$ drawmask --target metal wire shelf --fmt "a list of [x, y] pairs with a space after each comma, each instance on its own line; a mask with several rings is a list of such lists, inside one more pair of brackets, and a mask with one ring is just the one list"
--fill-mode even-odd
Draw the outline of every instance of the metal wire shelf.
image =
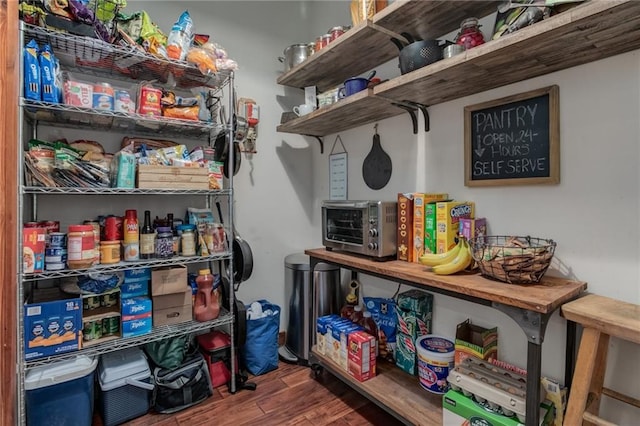
[[43, 187], [25, 186], [21, 188], [23, 194], [58, 194], [81, 195], [89, 195], [93, 194], [98, 195], [200, 195], [223, 196], [232, 194], [232, 189], [216, 190], [182, 189], [146, 189], [136, 188], [132, 189], [120, 188], [102, 188], [98, 187], [94, 188], [58, 187]]
[[90, 128], [96, 130], [110, 130], [125, 133], [148, 134], [155, 135], [159, 134], [202, 139], [214, 136], [226, 128], [224, 126], [207, 122], [159, 117], [151, 117], [133, 113], [126, 113], [65, 105], [25, 99], [21, 98], [20, 102], [28, 119], [32, 121], [44, 122], [52, 126], [68, 128]]
[[183, 323], [154, 327], [150, 333], [139, 336], [113, 339], [71, 352], [30, 361], [25, 361], [25, 370], [59, 361], [72, 359], [78, 355], [94, 356], [132, 347], [138, 346], [167, 338], [205, 331], [215, 327], [233, 324], [233, 316], [227, 311], [221, 308], [220, 315], [217, 319], [205, 322], [190, 321]]
[[154, 259], [131, 262], [120, 262], [116, 264], [102, 264], [94, 266], [90, 268], [76, 269], [71, 269], [56, 271], [46, 271], [39, 273], [22, 274], [22, 281], [35, 281], [39, 280], [77, 276], [98, 272], [111, 272], [162, 266], [180, 265], [221, 260], [226, 260], [231, 258], [231, 252], [225, 252], [206, 256], [187, 257], [179, 256], [173, 257], [169, 259]]
[[185, 62], [171, 60], [149, 54], [137, 47], [114, 45], [95, 38], [85, 37], [70, 34], [22, 23], [26, 38], [35, 39], [40, 45], [49, 44], [65, 69], [75, 68], [84, 74], [89, 73], [98, 76], [120, 79], [146, 81], [154, 80], [166, 85], [172, 85], [175, 81], [175, 87], [185, 89], [202, 86], [212, 88], [222, 88], [227, 82], [233, 71], [222, 70], [214, 74], [203, 74], [194, 66]]

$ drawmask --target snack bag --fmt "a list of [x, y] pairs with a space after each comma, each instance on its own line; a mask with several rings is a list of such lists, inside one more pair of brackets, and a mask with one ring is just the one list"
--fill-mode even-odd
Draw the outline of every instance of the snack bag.
[[378, 333], [379, 357], [386, 359], [391, 362], [395, 362], [396, 339], [397, 319], [396, 308], [396, 304], [394, 300], [389, 298], [385, 298], [363, 297], [366, 310], [370, 311], [375, 322], [378, 328]]
[[31, 40], [24, 48], [23, 56], [24, 58], [24, 97], [30, 100], [41, 101], [41, 80], [40, 67], [38, 59], [39, 47], [35, 40]]
[[168, 37], [167, 45], [166, 49], [168, 58], [181, 61], [185, 60], [193, 35], [193, 22], [188, 11], [184, 11], [178, 20], [174, 24]]

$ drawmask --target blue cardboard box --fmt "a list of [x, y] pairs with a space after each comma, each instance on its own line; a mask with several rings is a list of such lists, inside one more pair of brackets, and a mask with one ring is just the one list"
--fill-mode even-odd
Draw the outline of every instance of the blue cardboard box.
[[148, 297], [136, 297], [127, 299], [122, 298], [121, 307], [122, 320], [125, 321], [133, 320], [145, 317], [152, 314], [152, 300]]
[[123, 299], [125, 299], [149, 295], [149, 280], [138, 280], [127, 282], [126, 280], [120, 285], [121, 297]]
[[24, 304], [24, 325], [25, 359], [30, 360], [77, 350], [79, 349], [80, 330], [82, 330], [82, 298], [73, 298], [46, 302]]
[[128, 283], [144, 281], [151, 281], [151, 268], [143, 268], [141, 269], [130, 269], [124, 271], [124, 283]]
[[152, 328], [152, 316], [150, 312], [148, 315], [132, 320], [122, 322], [122, 337], [130, 337], [142, 335], [146, 334], [151, 332]]

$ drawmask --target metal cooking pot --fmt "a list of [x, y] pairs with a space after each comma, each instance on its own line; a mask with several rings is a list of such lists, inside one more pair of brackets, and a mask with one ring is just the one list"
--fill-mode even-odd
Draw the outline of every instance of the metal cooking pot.
[[284, 72], [286, 72], [297, 65], [305, 61], [311, 54], [308, 44], [295, 44], [288, 47], [284, 50], [284, 57], [278, 57], [280, 62], [284, 63]]

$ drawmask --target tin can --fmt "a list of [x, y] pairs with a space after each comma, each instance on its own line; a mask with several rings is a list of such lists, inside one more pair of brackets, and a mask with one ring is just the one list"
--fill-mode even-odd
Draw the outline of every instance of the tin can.
[[121, 261], [121, 248], [120, 241], [102, 241], [100, 244], [100, 264], [110, 264], [117, 263]]
[[130, 113], [136, 111], [132, 104], [132, 101], [130, 95], [127, 91], [123, 90], [119, 90], [115, 92], [114, 110], [115, 112]]
[[36, 228], [40, 227], [40, 223], [38, 222], [27, 222], [22, 226], [25, 228]]
[[45, 270], [50, 271], [57, 271], [64, 270], [66, 266], [66, 262], [58, 263], [53, 262], [55, 263], [47, 262], [45, 259]]
[[48, 233], [52, 233], [61, 231], [60, 230], [60, 225], [59, 221], [42, 221], [40, 222], [39, 223], [39, 227], [42, 227], [46, 229]]
[[100, 297], [98, 296], [89, 296], [84, 298], [83, 299], [83, 309], [86, 310], [91, 310], [96, 309], [100, 307]]
[[113, 111], [114, 107], [114, 90], [110, 84], [104, 82], [102, 83], [98, 83], [93, 86], [93, 101], [92, 105], [94, 109], [102, 110]]
[[102, 320], [96, 320], [98, 321], [91, 320], [93, 321], [87, 321], [83, 323], [83, 341], [92, 341], [98, 339], [102, 336]]
[[61, 249], [66, 247], [66, 235], [65, 233], [57, 232], [50, 232], [49, 235], [48, 243], [48, 247], [52, 249]]
[[104, 231], [104, 241], [118, 241], [122, 240], [122, 218], [115, 216], [109, 216], [105, 218]]
[[115, 292], [111, 293], [105, 294], [101, 296], [101, 306], [106, 307], [111, 307], [116, 306], [118, 301], [118, 297], [117, 292]]
[[104, 336], [113, 335], [118, 333], [120, 328], [120, 319], [117, 315], [113, 317], [109, 317], [102, 320], [102, 335]]

